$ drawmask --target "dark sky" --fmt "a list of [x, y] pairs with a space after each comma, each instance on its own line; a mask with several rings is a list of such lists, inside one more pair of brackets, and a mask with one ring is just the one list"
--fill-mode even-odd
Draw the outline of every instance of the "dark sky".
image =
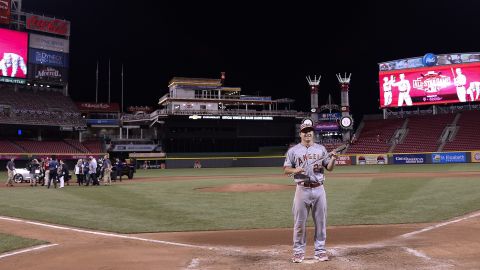
[[478, 45], [479, 13], [480, 4], [473, 0], [399, 1], [317, 1], [310, 3], [289, 0], [286, 4], [237, 1], [208, 2], [204, 1], [125, 1], [23, 0], [23, 10], [70, 20], [72, 24], [70, 44], [70, 94], [75, 101], [94, 101], [96, 61], [100, 60], [100, 101], [106, 101], [108, 93], [108, 58], [112, 60], [112, 101], [120, 102], [120, 66], [125, 63], [125, 105], [146, 105], [155, 106], [159, 98], [167, 92], [167, 83], [173, 76], [218, 78], [222, 70], [226, 72], [226, 86], [241, 86], [243, 94], [269, 95], [275, 98], [289, 97], [296, 100], [295, 109], [308, 112], [310, 105], [309, 89], [305, 79], [306, 75], [322, 74], [319, 104], [326, 103], [328, 93], [332, 93], [335, 102], [340, 103], [339, 87], [335, 74], [339, 72], [352, 72], [350, 98], [351, 110], [354, 116], [379, 112], [378, 62], [418, 56], [423, 56], [426, 52], [440, 53], [479, 51]]

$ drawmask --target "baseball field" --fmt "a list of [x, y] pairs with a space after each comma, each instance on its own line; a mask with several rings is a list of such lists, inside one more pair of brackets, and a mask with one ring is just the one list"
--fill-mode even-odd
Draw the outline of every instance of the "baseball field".
[[[313, 230], [308, 230], [307, 259], [301, 264], [291, 264], [292, 219], [291, 210], [295, 187], [291, 179], [282, 174], [282, 168], [254, 168], [138, 170], [135, 179], [115, 183], [111, 186], [79, 187], [72, 183], [63, 189], [49, 189], [20, 184], [12, 188], [0, 187], [0, 241], [0, 252], [0, 269], [67, 269], [103, 269], [317, 269], [320, 265], [326, 269], [471, 269], [480, 268], [480, 261], [476, 253], [480, 246], [480, 209], [480, 166], [476, 164], [456, 164], [452, 165], [380, 165], [336, 167], [335, 171], [327, 174], [326, 188], [328, 204], [327, 248], [331, 258], [329, 262], [313, 262]], [[7, 179], [3, 172], [0, 179]]]

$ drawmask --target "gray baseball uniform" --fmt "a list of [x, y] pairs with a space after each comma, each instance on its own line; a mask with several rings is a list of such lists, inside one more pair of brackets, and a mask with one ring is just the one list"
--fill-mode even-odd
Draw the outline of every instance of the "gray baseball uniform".
[[310, 181], [312, 181], [316, 187], [305, 187], [302, 179], [294, 179], [297, 184], [292, 210], [294, 219], [293, 246], [293, 254], [305, 254], [306, 242], [306, 224], [308, 216], [310, 210], [312, 210], [312, 216], [315, 226], [315, 234], [314, 239], [315, 255], [325, 253], [327, 204], [326, 196], [323, 184], [325, 178], [323, 173], [330, 160], [327, 150], [324, 146], [317, 144], [307, 147], [300, 143], [289, 149], [286, 155], [284, 166], [294, 168], [299, 167], [303, 167], [306, 175], [310, 177]]

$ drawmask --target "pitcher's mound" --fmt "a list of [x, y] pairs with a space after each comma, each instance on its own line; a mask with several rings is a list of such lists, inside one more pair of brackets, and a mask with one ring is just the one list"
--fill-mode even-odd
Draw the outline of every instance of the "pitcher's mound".
[[200, 191], [215, 192], [263, 192], [272, 191], [287, 190], [291, 190], [294, 185], [287, 185], [271, 184], [255, 183], [250, 184], [232, 184], [216, 187], [212, 187], [196, 188]]

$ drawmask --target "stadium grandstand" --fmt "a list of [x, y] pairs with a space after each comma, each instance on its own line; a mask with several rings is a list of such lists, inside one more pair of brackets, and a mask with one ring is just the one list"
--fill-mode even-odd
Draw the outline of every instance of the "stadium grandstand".
[[13, 156], [22, 164], [35, 157], [42, 157], [54, 155], [66, 160], [72, 160], [92, 155], [99, 156], [106, 152], [104, 140], [98, 136], [92, 136], [87, 132], [88, 126], [87, 120], [68, 93], [69, 54], [70, 46], [70, 21], [35, 14], [23, 11], [18, 1], [12, 1], [11, 17], [0, 28], [0, 34], [2, 38], [0, 44], [0, 66], [1, 70], [0, 83], [0, 160], [1, 164]]
[[424, 110], [406, 111], [401, 114], [396, 114], [397, 118], [384, 119], [379, 115], [366, 115], [356, 131], [356, 140], [351, 143], [346, 153], [351, 154], [401, 153], [441, 152], [442, 151], [467, 151], [476, 149], [480, 149], [480, 138], [478, 135], [478, 127], [480, 127], [480, 105], [458, 106], [447, 106], [441, 113], [433, 115], [431, 110]]
[[81, 140], [81, 134], [85, 132], [88, 125], [73, 101], [60, 90], [56, 89], [45, 89], [27, 86], [20, 86], [16, 88], [10, 85], [2, 84], [0, 88], [0, 153], [5, 154], [11, 153], [28, 155], [37, 154], [83, 154], [104, 153], [101, 140]]

